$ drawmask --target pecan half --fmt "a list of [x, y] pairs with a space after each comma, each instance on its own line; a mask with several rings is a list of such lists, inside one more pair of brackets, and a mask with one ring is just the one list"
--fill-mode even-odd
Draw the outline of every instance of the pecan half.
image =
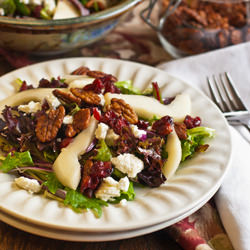
[[76, 135], [78, 133], [87, 128], [90, 122], [91, 114], [90, 109], [81, 109], [74, 115], [73, 119], [73, 123], [68, 125], [66, 129], [65, 134], [68, 137], [72, 137]]
[[132, 124], [136, 124], [138, 121], [138, 117], [136, 113], [131, 106], [124, 101], [124, 100], [116, 98], [112, 98], [111, 100], [111, 104], [107, 107], [108, 110], [112, 110], [118, 114], [122, 115], [126, 120]]
[[78, 68], [71, 73], [71, 75], [86, 75], [89, 70], [89, 68], [84, 66], [82, 66]]
[[56, 136], [63, 122], [63, 119], [65, 115], [65, 110], [63, 106], [61, 105], [55, 110], [51, 109], [48, 113], [44, 113], [37, 118], [37, 122], [35, 130], [36, 134], [37, 137], [40, 142], [48, 142], [54, 139]]
[[174, 125], [175, 131], [179, 138], [179, 139], [183, 140], [187, 139], [187, 128], [185, 124], [183, 123], [175, 122]]
[[115, 82], [119, 80], [114, 76], [110, 74], [105, 73], [100, 71], [91, 71], [91, 70], [87, 72], [87, 75], [94, 78], [101, 78], [107, 76], [111, 76], [111, 79], [110, 80]]
[[62, 91], [58, 89], [55, 89], [53, 92], [54, 95], [59, 99], [65, 102], [66, 103], [70, 104], [71, 103], [75, 103], [79, 105], [81, 103], [81, 99], [71, 94], [72, 93]]
[[83, 101], [88, 104], [95, 105], [99, 105], [101, 101], [101, 98], [97, 95], [99, 94], [97, 94], [92, 91], [85, 91], [84, 89], [80, 88], [71, 88], [70, 90], [73, 94], [74, 95], [79, 98]]

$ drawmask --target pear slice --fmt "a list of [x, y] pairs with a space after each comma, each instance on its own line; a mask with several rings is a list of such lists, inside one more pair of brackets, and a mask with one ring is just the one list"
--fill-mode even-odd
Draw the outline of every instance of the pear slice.
[[54, 14], [53, 19], [59, 19], [72, 18], [79, 17], [80, 15], [79, 11], [77, 9], [70, 1], [66, 0], [59, 0], [57, 3], [57, 5]]
[[40, 101], [40, 102], [46, 97], [50, 95], [54, 89], [55, 88], [41, 88], [37, 89], [32, 89], [20, 92], [8, 97], [0, 102], [0, 109], [1, 111], [4, 109], [5, 105], [10, 106], [16, 106], [22, 104], [28, 103], [30, 101]]
[[109, 105], [112, 98], [123, 99], [127, 103], [134, 109], [138, 116], [148, 119], [152, 119], [154, 116], [161, 117], [168, 115], [172, 117], [175, 122], [182, 122], [187, 114], [191, 114], [191, 101], [189, 96], [185, 94], [178, 94], [175, 98], [170, 104], [166, 105], [162, 104], [157, 100], [151, 97], [139, 95], [114, 94], [110, 93], [106, 93], [104, 97], [105, 99], [105, 105]]
[[175, 131], [174, 131], [170, 133], [167, 138], [167, 142], [165, 147], [165, 151], [168, 152], [168, 158], [164, 165], [162, 169], [162, 171], [167, 180], [171, 178], [173, 176], [177, 169], [181, 161], [182, 156], [182, 152], [181, 143]]
[[56, 176], [61, 183], [65, 186], [75, 190], [78, 186], [80, 181], [81, 175], [81, 171], [80, 164], [78, 158], [85, 152], [87, 148], [94, 138], [94, 135], [98, 122], [92, 115], [89, 126], [75, 137], [73, 142], [69, 144], [66, 148], [63, 148], [53, 165], [53, 169], [55, 172]]

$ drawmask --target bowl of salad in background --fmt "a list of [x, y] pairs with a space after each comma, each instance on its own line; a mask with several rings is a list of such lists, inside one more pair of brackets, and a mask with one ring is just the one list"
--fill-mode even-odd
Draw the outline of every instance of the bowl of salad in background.
[[66, 52], [76, 48], [82, 47], [101, 39], [106, 35], [118, 24], [122, 17], [127, 13], [138, 3], [143, 0], [0, 0], [0, 47], [11, 50], [24, 52], [41, 55], [56, 54]]

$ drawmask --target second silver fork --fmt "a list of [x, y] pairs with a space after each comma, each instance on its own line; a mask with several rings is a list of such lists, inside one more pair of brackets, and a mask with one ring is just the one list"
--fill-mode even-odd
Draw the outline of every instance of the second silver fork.
[[250, 132], [250, 114], [245, 104], [244, 104], [240, 95], [236, 88], [234, 83], [229, 73], [225, 72], [225, 73], [219, 75], [219, 77], [213, 76], [207, 79], [208, 84], [212, 99], [215, 103], [220, 109], [223, 113], [226, 118], [231, 125], [244, 125]]

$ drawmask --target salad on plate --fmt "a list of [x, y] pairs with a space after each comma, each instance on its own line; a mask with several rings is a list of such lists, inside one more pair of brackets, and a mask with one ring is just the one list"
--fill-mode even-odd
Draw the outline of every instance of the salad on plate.
[[62, 77], [40, 80], [38, 87], [34, 87], [22, 79], [16, 79], [19, 86], [19, 92], [0, 102], [1, 117], [0, 122], [0, 147], [2, 151], [0, 167], [0, 171], [15, 175], [14, 185], [31, 193], [43, 194], [47, 198], [54, 199], [77, 212], [92, 210], [97, 218], [102, 215], [102, 207], [111, 203], [126, 206], [126, 202], [134, 200], [136, 196], [135, 189], [145, 187], [156, 188], [164, 184], [173, 177], [180, 164], [197, 154], [206, 151], [209, 145], [205, 142], [214, 136], [214, 129], [202, 126], [201, 117], [191, 117], [191, 101], [189, 95], [183, 94], [163, 98], [157, 82], [152, 82], [152, 86], [142, 91], [134, 87], [131, 80], [120, 81], [115, 76], [81, 66], [70, 74]]
[[51, 20], [52, 19], [56, 19], [73, 18], [83, 16], [87, 16], [91, 14], [108, 8], [118, 4], [122, 0], [0, 0], [0, 16], [7, 16], [21, 18], [31, 18]]

